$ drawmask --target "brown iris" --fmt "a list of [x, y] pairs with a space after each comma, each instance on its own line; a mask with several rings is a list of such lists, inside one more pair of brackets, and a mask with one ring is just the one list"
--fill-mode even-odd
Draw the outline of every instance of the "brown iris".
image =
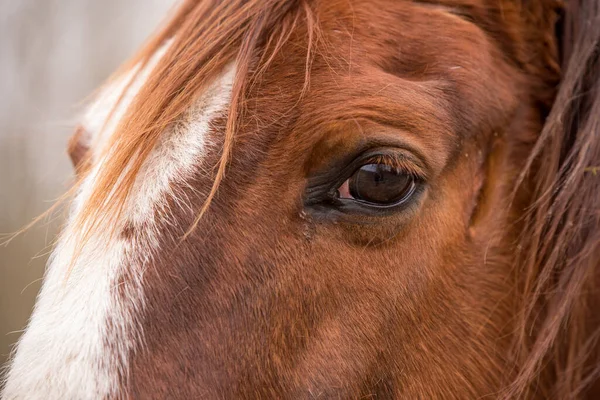
[[409, 198], [413, 194], [415, 187], [415, 180], [413, 176], [388, 165], [380, 163], [362, 165], [338, 190], [339, 198], [354, 199], [366, 203], [378, 206], [391, 206], [401, 203]]

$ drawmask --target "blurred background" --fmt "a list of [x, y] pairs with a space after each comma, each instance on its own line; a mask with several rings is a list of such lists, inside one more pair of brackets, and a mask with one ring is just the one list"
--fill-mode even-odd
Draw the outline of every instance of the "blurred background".
[[[0, 235], [17, 231], [52, 205], [54, 200], [67, 190], [73, 179], [72, 168], [66, 152], [66, 144], [87, 96], [142, 44], [174, 4], [176, 0], [0, 0], [0, 129]], [[61, 214], [52, 219], [39, 224], [5, 246], [0, 246], [0, 365], [4, 365], [12, 348], [26, 324], [39, 289], [47, 257], [62, 221]]]

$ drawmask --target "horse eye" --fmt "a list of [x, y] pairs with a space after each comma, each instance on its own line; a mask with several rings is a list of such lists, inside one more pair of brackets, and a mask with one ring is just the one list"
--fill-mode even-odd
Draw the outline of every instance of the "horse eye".
[[352, 199], [375, 206], [392, 206], [400, 204], [409, 199], [414, 192], [416, 186], [415, 179], [412, 175], [405, 173], [385, 164], [367, 164], [362, 166], [347, 180], [342, 184], [338, 190], [339, 199]]

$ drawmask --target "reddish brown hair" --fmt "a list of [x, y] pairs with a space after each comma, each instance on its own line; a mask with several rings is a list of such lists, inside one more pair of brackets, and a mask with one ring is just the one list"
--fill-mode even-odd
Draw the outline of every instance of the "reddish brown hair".
[[[564, 12], [563, 76], [557, 96], [517, 186], [526, 191], [532, 186], [522, 234], [516, 245], [519, 250], [515, 267], [520, 278], [523, 311], [515, 344], [521, 368], [517, 377], [504, 394], [508, 398], [520, 397], [534, 386], [540, 376], [557, 377], [549, 395], [555, 398], [577, 398], [596, 381], [600, 369], [596, 364], [600, 320], [592, 314], [599, 297], [592, 291], [598, 287], [598, 263], [600, 259], [600, 218], [596, 203], [600, 195], [600, 177], [596, 175], [600, 164], [600, 71], [600, 8], [595, 0], [575, 0], [568, 4]], [[138, 173], [165, 128], [180, 116], [204, 87], [231, 62], [235, 62], [237, 69], [221, 157], [214, 176], [214, 184], [198, 218], [206, 211], [224, 176], [230, 153], [235, 141], [236, 126], [244, 110], [245, 93], [289, 37], [300, 19], [308, 26], [309, 40], [306, 80], [307, 85], [313, 44], [318, 36], [318, 21], [306, 0], [261, 0], [195, 1], [187, 0], [163, 29], [122, 71], [138, 63], [145, 64], [160, 45], [172, 37], [173, 42], [119, 125], [105, 154], [108, 160], [78, 224], [82, 229], [81, 246], [103, 219], [118, 219]], [[549, 47], [556, 38], [547, 37]], [[540, 2], [540, 9], [550, 3]]]
[[600, 251], [600, 217], [597, 204], [600, 193], [600, 181], [596, 170], [600, 163], [600, 27], [600, 3], [592, 0], [572, 0], [567, 3], [564, 13], [562, 45], [563, 61], [563, 74], [558, 93], [544, 127], [530, 155], [519, 182], [533, 182], [534, 189], [525, 216], [525, 226], [518, 244], [518, 267], [523, 278], [524, 307], [518, 340], [524, 357], [521, 372], [507, 393], [509, 397], [518, 397], [542, 372], [558, 378], [555, 383], [552, 398], [579, 398], [599, 378], [600, 368], [597, 364], [600, 333], [599, 319], [594, 314], [599, 300], [598, 295]]

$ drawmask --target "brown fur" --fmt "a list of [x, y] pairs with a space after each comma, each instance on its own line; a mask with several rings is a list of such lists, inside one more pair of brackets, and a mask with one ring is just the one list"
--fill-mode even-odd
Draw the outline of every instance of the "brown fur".
[[[598, 52], [600, 12], [592, 0], [566, 9], [564, 24], [570, 38], [562, 46], [565, 67], [560, 85], [559, 37], [555, 30], [562, 6], [553, 0], [451, 0], [416, 2], [383, 0], [318, 0], [208, 1], [186, 1], [170, 23], [134, 61], [146, 60], [168, 36], [175, 40], [114, 135], [113, 153], [82, 220], [93, 230], [99, 218], [117, 218], [138, 171], [166, 126], [178, 118], [199, 91], [234, 58], [239, 65], [231, 109], [210, 135], [224, 149], [205, 158], [190, 188], [178, 187], [196, 206], [195, 212], [180, 210], [170, 219], [156, 215], [164, 229], [161, 247], [144, 279], [146, 308], [138, 323], [145, 341], [131, 357], [131, 370], [122, 377], [122, 396], [137, 398], [491, 398], [592, 398], [598, 375], [598, 318], [591, 313], [598, 302], [600, 235], [597, 202], [600, 189], [594, 167], [600, 162], [600, 105]], [[399, 214], [354, 217], [317, 208], [310, 203], [306, 190], [372, 143], [404, 149], [427, 183], [420, 200]], [[118, 178], [127, 162], [133, 167], [121, 182]], [[91, 231], [82, 232], [82, 247]], [[213, 176], [203, 173], [217, 166]]]

